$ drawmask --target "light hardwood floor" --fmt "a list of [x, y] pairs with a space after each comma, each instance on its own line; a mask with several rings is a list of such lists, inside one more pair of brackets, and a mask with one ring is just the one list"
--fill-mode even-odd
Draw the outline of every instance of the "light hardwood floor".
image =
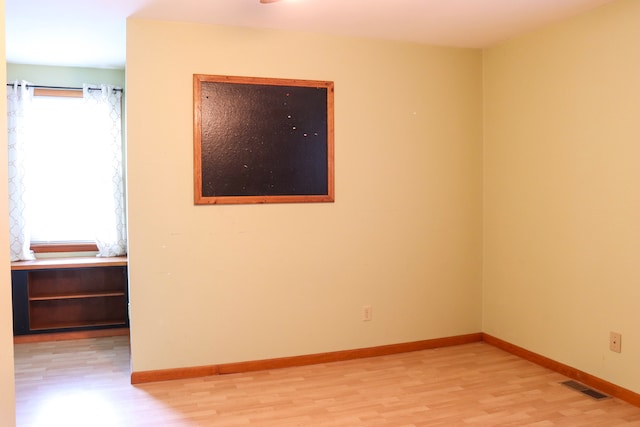
[[405, 427], [414, 426], [640, 426], [640, 408], [612, 398], [598, 401], [559, 384], [567, 378], [484, 343], [478, 343], [351, 361], [267, 371], [144, 384], [135, 386], [129, 385], [129, 353], [128, 336], [15, 345], [17, 418], [19, 427], [174, 426], [338, 426], [342, 427], [375, 426]]

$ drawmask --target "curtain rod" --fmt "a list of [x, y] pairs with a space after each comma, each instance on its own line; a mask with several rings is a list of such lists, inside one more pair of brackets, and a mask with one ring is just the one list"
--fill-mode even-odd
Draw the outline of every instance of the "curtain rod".
[[[83, 88], [81, 87], [67, 87], [53, 86], [37, 85], [33, 85], [28, 84], [26, 88], [44, 89], [63, 90], [83, 90]], [[120, 88], [114, 88], [113, 90], [118, 92], [122, 92], [124, 90]], [[90, 90], [102, 90], [99, 88], [95, 88], [91, 87], [87, 89]], [[7, 83], [6, 85], [8, 86], [12, 86], [15, 84], [11, 83]]]

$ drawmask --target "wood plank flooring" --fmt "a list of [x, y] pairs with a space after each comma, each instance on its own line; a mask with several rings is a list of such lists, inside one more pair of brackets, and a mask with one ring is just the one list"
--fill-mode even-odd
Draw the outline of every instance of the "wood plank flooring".
[[129, 385], [129, 337], [110, 337], [67, 341], [15, 344], [17, 418], [19, 427], [174, 426], [256, 426], [275, 427], [304, 426], [375, 427], [444, 426], [640, 426], [640, 408], [612, 398], [598, 401], [559, 384], [567, 378], [481, 342], [451, 347], [328, 364], [137, 385]]

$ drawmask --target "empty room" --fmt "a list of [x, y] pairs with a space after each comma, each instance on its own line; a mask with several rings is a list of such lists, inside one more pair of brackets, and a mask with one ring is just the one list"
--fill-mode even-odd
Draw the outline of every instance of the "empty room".
[[[53, 88], [103, 84], [118, 93], [120, 147], [126, 259], [69, 251], [35, 255], [36, 261], [10, 256], [14, 230], [0, 231], [6, 258], [0, 328], [0, 425], [214, 426], [640, 425], [640, 269], [640, 167], [640, 1], [634, 0], [507, 1], [222, 0], [54, 2], [3, 0], [7, 95], [22, 81]], [[47, 293], [64, 285], [42, 280], [33, 263], [48, 271], [120, 268], [120, 276], [99, 292]], [[240, 94], [241, 85], [283, 95], [272, 120], [259, 115], [267, 103], [247, 97], [220, 114], [217, 88]], [[58, 310], [37, 311], [59, 297], [90, 304], [79, 310], [89, 323], [67, 327], [47, 317], [66, 315]], [[207, 147], [219, 127], [221, 153], [241, 156], [235, 171], [218, 173]], [[12, 174], [11, 104], [2, 125], [9, 130], [0, 173]], [[277, 171], [291, 184], [291, 194], [269, 190], [280, 183], [252, 173], [256, 170]], [[277, 154], [258, 166], [244, 159], [264, 145]], [[297, 94], [320, 96], [322, 109], [302, 103], [291, 113]], [[299, 190], [299, 177], [321, 180], [320, 190]], [[0, 214], [8, 220], [14, 212], [13, 202], [4, 202]], [[238, 193], [216, 193], [218, 186], [239, 188]], [[307, 147], [320, 140], [320, 156]], [[6, 185], [1, 200], [13, 198]]]

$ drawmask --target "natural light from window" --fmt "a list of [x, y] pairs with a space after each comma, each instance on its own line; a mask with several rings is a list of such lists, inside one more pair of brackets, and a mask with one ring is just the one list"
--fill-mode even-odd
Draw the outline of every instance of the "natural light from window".
[[32, 242], [92, 242], [95, 238], [93, 223], [96, 219], [96, 201], [92, 199], [99, 181], [92, 178], [101, 173], [109, 173], [111, 155], [108, 148], [99, 143], [100, 138], [93, 138], [91, 110], [87, 108], [82, 97], [66, 97], [34, 96], [31, 112], [35, 126], [29, 129], [30, 135], [26, 156], [28, 160], [26, 177], [27, 199], [29, 203], [28, 220]]

